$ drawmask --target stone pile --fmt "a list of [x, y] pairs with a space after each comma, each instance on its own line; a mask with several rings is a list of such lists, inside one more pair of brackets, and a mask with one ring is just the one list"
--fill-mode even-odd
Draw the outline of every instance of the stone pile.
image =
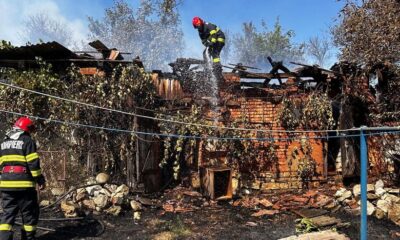
[[66, 217], [75, 217], [81, 213], [84, 212], [102, 213], [102, 212], [117, 216], [121, 211], [123, 206], [129, 205], [128, 193], [129, 195], [129, 188], [123, 184], [119, 186], [112, 184], [105, 184], [103, 185], [94, 185], [89, 187], [76, 189], [76, 192], [72, 193], [67, 199], [61, 202], [61, 207]]
[[112, 184], [108, 184], [109, 176], [104, 173], [97, 174], [96, 180], [92, 179], [88, 181], [88, 187], [80, 188], [68, 195], [66, 199], [61, 202], [61, 209], [66, 217], [75, 217], [79, 215], [92, 213], [96, 214], [105, 213], [117, 216], [121, 213], [122, 209], [128, 209], [132, 208], [134, 211], [134, 217], [137, 219], [140, 215], [141, 207], [140, 203], [131, 203], [135, 200], [129, 200], [129, 187], [124, 184], [120, 185]]
[[[376, 183], [367, 185], [367, 215], [374, 216], [379, 219], [387, 218], [396, 224], [400, 226], [400, 189], [396, 188], [385, 188], [383, 180], [378, 180]], [[339, 189], [335, 194], [336, 201], [341, 205], [347, 210], [354, 213], [359, 214], [360, 210], [361, 189], [359, 183], [350, 190], [343, 188]]]

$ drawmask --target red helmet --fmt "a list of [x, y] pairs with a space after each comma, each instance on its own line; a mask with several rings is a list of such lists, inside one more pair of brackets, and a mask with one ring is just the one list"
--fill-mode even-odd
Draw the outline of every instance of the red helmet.
[[196, 16], [196, 17], [193, 18], [192, 23], [194, 28], [198, 28], [202, 26], [204, 23], [204, 22], [201, 18]]
[[26, 117], [21, 117], [15, 122], [14, 127], [15, 127], [27, 132], [29, 132], [33, 129], [34, 125], [32, 120], [30, 118]]

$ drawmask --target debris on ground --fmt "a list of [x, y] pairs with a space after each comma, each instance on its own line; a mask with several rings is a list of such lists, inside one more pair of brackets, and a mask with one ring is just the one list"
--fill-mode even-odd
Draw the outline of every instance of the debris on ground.
[[[400, 226], [400, 204], [399, 189], [387, 188], [384, 187], [384, 183], [381, 179], [372, 184], [367, 184], [367, 193], [367, 214], [370, 216], [374, 216], [379, 219], [387, 218], [396, 224]], [[343, 188], [339, 189], [335, 194], [336, 200], [346, 211], [356, 214], [360, 214], [360, 193], [361, 191], [359, 183], [350, 190]]]
[[296, 236], [292, 236], [285, 238], [278, 239], [281, 240], [317, 240], [326, 239], [345, 240], [349, 240], [351, 239], [346, 236], [347, 235], [341, 234], [332, 230], [325, 230], [327, 231], [316, 232], [303, 234]]
[[[325, 231], [333, 228], [342, 230], [354, 227], [348, 219], [344, 220], [337, 217], [338, 211], [350, 214], [359, 214], [360, 204], [360, 187], [356, 185], [350, 189], [336, 187], [315, 189], [303, 191], [272, 193], [255, 192], [250, 194], [236, 196], [231, 200], [217, 201], [209, 199], [193, 188], [180, 185], [164, 191], [163, 195], [155, 195], [139, 193], [132, 194], [125, 184], [120, 185], [105, 183], [78, 189], [61, 202], [61, 209], [66, 217], [75, 217], [91, 213], [97, 215], [101, 214], [117, 216], [124, 212], [130, 214], [133, 223], [145, 224], [143, 218], [154, 209], [158, 217], [167, 216], [179, 216], [183, 214], [195, 214], [200, 211], [213, 211], [215, 215], [211, 215], [211, 220], [225, 210], [224, 205], [236, 210], [249, 213], [246, 215], [237, 214], [238, 219], [242, 220], [242, 227], [259, 228], [265, 225], [264, 220], [273, 221], [281, 216], [293, 213], [300, 217], [299, 219], [292, 218], [293, 228], [292, 235], [295, 231], [303, 235], [294, 235], [285, 239], [322, 239], [326, 237], [332, 239], [350, 239], [345, 235], [330, 231]], [[381, 181], [368, 185], [368, 214], [373, 215], [379, 219], [386, 218], [398, 224], [400, 220], [400, 200], [396, 189], [390, 188], [385, 188]], [[41, 205], [49, 205], [48, 201], [43, 199]], [[390, 236], [395, 236], [399, 232], [392, 232]]]
[[[112, 184], [108, 184], [109, 175], [104, 173], [99, 173], [94, 181], [90, 179], [88, 182], [90, 186], [79, 188], [67, 195], [60, 205], [62, 211], [66, 217], [75, 217], [89, 212], [99, 214], [102, 212], [112, 215], [117, 216], [121, 213], [123, 206], [127, 206], [129, 203], [128, 194], [129, 196], [129, 187], [124, 184], [120, 185]], [[41, 205], [47, 204], [43, 200]]]
[[[269, 239], [282, 238], [286, 240], [309, 239], [350, 239], [346, 236], [355, 237], [352, 232], [357, 224], [351, 220], [354, 216], [345, 210], [350, 208], [347, 203], [355, 208], [359, 207], [358, 203], [359, 197], [357, 193], [358, 187], [353, 187], [348, 189], [335, 187], [329, 188], [323, 188], [301, 191], [274, 193], [255, 192], [244, 195], [237, 195], [231, 200], [214, 201], [204, 196], [194, 188], [181, 185], [165, 190], [163, 194], [145, 194], [141, 192], [131, 192], [126, 185], [119, 185], [106, 183], [78, 189], [74, 192], [69, 194], [61, 203], [61, 209], [66, 217], [84, 216], [89, 214], [98, 215], [95, 217], [104, 219], [104, 224], [109, 225], [110, 218], [116, 220], [123, 216], [125, 223], [127, 216], [136, 227], [132, 229], [132, 236], [136, 236], [138, 229], [150, 230], [149, 221], [155, 218], [162, 220], [156, 225], [160, 227], [159, 231], [153, 231], [150, 239], [161, 238], [170, 234], [183, 237], [180, 229], [190, 230], [193, 235], [193, 239], [201, 238], [202, 226], [215, 231], [233, 224], [241, 231], [256, 231], [260, 233], [270, 224], [284, 224], [279, 221], [285, 221], [287, 229], [282, 233], [268, 233]], [[395, 189], [384, 188], [378, 199], [370, 200], [376, 209], [374, 214], [380, 209], [385, 217], [389, 216], [389, 211], [392, 207], [392, 201], [397, 202]], [[388, 232], [385, 236], [393, 236], [394, 240], [399, 231], [394, 228], [394, 232]], [[175, 219], [184, 217], [180, 224], [175, 224], [167, 219]], [[341, 233], [326, 231], [330, 229], [338, 229]], [[113, 221], [113, 230], [119, 229]], [[47, 205], [47, 200], [42, 200], [42, 205]], [[375, 189], [369, 193], [376, 195]], [[196, 219], [203, 214], [204, 219]], [[231, 234], [234, 238], [240, 235]], [[338, 202], [341, 197], [344, 202]], [[393, 212], [391, 217], [395, 219]], [[348, 216], [344, 218], [341, 214]], [[226, 218], [231, 220], [225, 222]]]
[[319, 228], [329, 226], [337, 225], [341, 223], [341, 220], [334, 217], [330, 217], [330, 216], [323, 215], [323, 216], [314, 217], [310, 219], [309, 219], [313, 224], [314, 225]]

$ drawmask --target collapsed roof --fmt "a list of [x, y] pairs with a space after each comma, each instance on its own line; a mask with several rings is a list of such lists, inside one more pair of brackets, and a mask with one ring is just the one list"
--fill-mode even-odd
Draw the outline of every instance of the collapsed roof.
[[128, 64], [135, 64], [143, 68], [143, 64], [138, 57], [132, 60], [124, 60], [123, 54], [129, 54], [131, 53], [121, 52], [116, 49], [110, 49], [100, 41], [96, 40], [88, 44], [96, 50], [94, 51], [72, 51], [56, 41], [18, 47], [0, 49], [0, 67], [27, 68], [34, 68], [37, 64], [37, 59], [38, 57], [47, 62], [52, 64], [57, 69], [68, 66], [73, 63], [79, 67], [96, 67], [103, 68], [107, 71], [108, 67], [112, 68], [119, 64], [127, 65]]

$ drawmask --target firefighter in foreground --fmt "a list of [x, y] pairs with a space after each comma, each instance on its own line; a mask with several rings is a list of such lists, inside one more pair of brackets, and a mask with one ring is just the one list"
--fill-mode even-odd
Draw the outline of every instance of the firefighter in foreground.
[[213, 67], [213, 71], [218, 76], [222, 76], [222, 66], [220, 62], [220, 54], [225, 44], [225, 36], [223, 32], [215, 25], [211, 23], [206, 22], [199, 17], [194, 17], [192, 21], [193, 27], [197, 29], [200, 37], [203, 44], [208, 50], [209, 55], [212, 57]]
[[41, 172], [39, 156], [36, 151], [36, 145], [30, 135], [34, 128], [32, 120], [26, 117], [21, 117], [16, 121], [12, 130], [7, 133], [5, 139], [1, 144], [0, 155], [0, 168], [1, 174], [0, 189], [2, 197], [2, 203], [3, 213], [0, 219], [0, 240], [13, 240], [13, 234], [12, 228], [17, 214], [21, 211], [23, 225], [21, 231], [21, 239], [26, 240], [30, 240], [35, 239], [36, 226], [38, 222], [39, 212], [39, 208], [36, 189], [36, 183], [42, 191], [45, 187], [45, 180]]

